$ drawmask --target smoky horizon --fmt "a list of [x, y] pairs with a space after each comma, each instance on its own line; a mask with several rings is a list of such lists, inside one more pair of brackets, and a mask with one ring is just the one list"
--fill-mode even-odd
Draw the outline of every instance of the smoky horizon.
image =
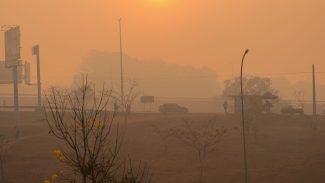
[[325, 150], [323, 146], [325, 125], [325, 56], [323, 52], [325, 45], [325, 1], [274, 0], [267, 2], [255, 0], [238, 1], [226, 0], [119, 0], [70, 0], [0, 0], [0, 183], [208, 183], [290, 183], [325, 183]]

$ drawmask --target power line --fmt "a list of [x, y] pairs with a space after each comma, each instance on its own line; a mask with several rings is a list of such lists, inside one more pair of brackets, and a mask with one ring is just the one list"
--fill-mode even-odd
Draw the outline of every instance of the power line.
[[[226, 74], [222, 75], [216, 74], [218, 75], [187, 75], [169, 76], [153, 76], [144, 77], [146, 76], [140, 77], [134, 77], [129, 75], [128, 77], [131, 78], [138, 80], [156, 80], [173, 79], [201, 79], [199, 78], [206, 79], [215, 79], [219, 77], [231, 77], [233, 76], [229, 74], [229, 75]], [[259, 73], [259, 75], [257, 72], [256, 75], [277, 76], [294, 75], [299, 75], [312, 74], [312, 72], [287, 72], [285, 73], [265, 73], [263, 74]], [[325, 72], [314, 72], [317, 74], [325, 74]], [[255, 75], [255, 74], [251, 74], [254, 75]]]

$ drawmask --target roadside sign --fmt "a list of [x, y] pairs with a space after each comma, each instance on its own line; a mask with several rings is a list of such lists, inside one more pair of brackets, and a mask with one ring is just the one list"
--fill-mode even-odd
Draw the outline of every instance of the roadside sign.
[[[6, 67], [6, 65], [5, 61], [0, 61], [0, 84], [12, 84], [13, 82], [13, 71], [12, 67]], [[17, 68], [18, 72], [18, 82], [21, 83], [23, 79], [22, 76], [23, 68], [21, 67], [19, 67]]]
[[141, 96], [140, 99], [141, 103], [154, 103], [154, 96]]
[[19, 61], [21, 57], [20, 52], [20, 27], [18, 26], [14, 27], [13, 27], [6, 31], [5, 32], [5, 62], [7, 67], [11, 67], [14, 66], [19, 65], [20, 61]]

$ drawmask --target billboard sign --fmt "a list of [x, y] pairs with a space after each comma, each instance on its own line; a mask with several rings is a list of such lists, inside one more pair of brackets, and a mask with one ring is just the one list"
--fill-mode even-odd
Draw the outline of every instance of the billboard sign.
[[5, 32], [5, 58], [6, 66], [9, 67], [20, 64], [19, 63], [19, 59], [21, 58], [20, 53], [20, 27], [18, 26], [14, 27], [13, 27], [6, 31]]
[[141, 96], [140, 99], [141, 103], [154, 103], [154, 96]]
[[[6, 67], [6, 65], [5, 61], [0, 61], [0, 84], [12, 84], [13, 82], [13, 69], [11, 68]], [[23, 77], [22, 79], [23, 73], [23, 68], [21, 67], [16, 68], [18, 69], [18, 79], [19, 83], [22, 83]]]

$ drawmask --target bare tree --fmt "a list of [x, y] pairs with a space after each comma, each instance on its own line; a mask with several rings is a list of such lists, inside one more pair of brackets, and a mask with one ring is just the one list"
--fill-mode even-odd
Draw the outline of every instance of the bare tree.
[[139, 97], [140, 93], [138, 89], [139, 84], [138, 83], [136, 80], [133, 80], [131, 79], [124, 83], [126, 84], [125, 87], [123, 99], [123, 101], [120, 100], [121, 106], [121, 110], [127, 114], [129, 114], [132, 105], [137, 97]]
[[[112, 90], [108, 91], [103, 88], [97, 93], [90, 85], [86, 75], [82, 81], [81, 85], [77, 85], [75, 88], [68, 90], [52, 88], [47, 96], [47, 105], [46, 120], [50, 129], [49, 133], [58, 139], [60, 143], [59, 148], [53, 151], [54, 155], [63, 163], [68, 171], [60, 174], [60, 178], [67, 182], [74, 183], [80, 182], [85, 183], [89, 182], [94, 183], [123, 183], [127, 180], [137, 180], [133, 183], [146, 183], [149, 181], [141, 176], [137, 176], [133, 179], [126, 179], [131, 177], [121, 174], [122, 162], [120, 155], [121, 147], [123, 143], [123, 133], [121, 133], [119, 122], [115, 122], [116, 111], [111, 111], [112, 107]], [[148, 171], [144, 168], [139, 168], [138, 173], [146, 176]], [[129, 169], [133, 168], [130, 163]]]
[[120, 183], [150, 183], [152, 178], [149, 168], [146, 164], [142, 164], [141, 160], [136, 167], [131, 159], [129, 159], [123, 172], [122, 179]]
[[223, 137], [227, 134], [229, 130], [223, 127], [217, 127], [215, 121], [211, 120], [200, 123], [200, 126], [195, 126], [193, 122], [189, 122], [184, 119], [184, 123], [183, 128], [175, 129], [174, 136], [184, 144], [189, 147], [195, 151], [200, 164], [199, 169], [199, 175], [198, 179], [200, 183], [203, 182], [204, 168], [206, 162], [207, 154], [214, 152], [217, 148], [217, 146]]
[[163, 143], [163, 147], [164, 149], [163, 154], [166, 154], [168, 150], [169, 141], [173, 139], [174, 139], [175, 135], [175, 130], [173, 129], [168, 128], [166, 129], [159, 128], [158, 126], [153, 126], [153, 130], [159, 137]]
[[[111, 91], [107, 91], [103, 88], [98, 95], [89, 91], [91, 88], [86, 76], [80, 85], [77, 89], [63, 90], [52, 88], [47, 96], [47, 106], [50, 112], [46, 113], [46, 120], [50, 129], [50, 133], [60, 140], [60, 148], [53, 151], [57, 158], [69, 168], [70, 172], [76, 175], [76, 177], [68, 177], [64, 176], [65, 180], [72, 182], [74, 181], [83, 183], [90, 182], [94, 183], [101, 182], [110, 182], [114, 177], [115, 172], [118, 167], [117, 159], [118, 157], [122, 139], [119, 133], [119, 124], [114, 124], [115, 112], [109, 112], [109, 106], [111, 98]], [[93, 100], [88, 100], [90, 96]]]

